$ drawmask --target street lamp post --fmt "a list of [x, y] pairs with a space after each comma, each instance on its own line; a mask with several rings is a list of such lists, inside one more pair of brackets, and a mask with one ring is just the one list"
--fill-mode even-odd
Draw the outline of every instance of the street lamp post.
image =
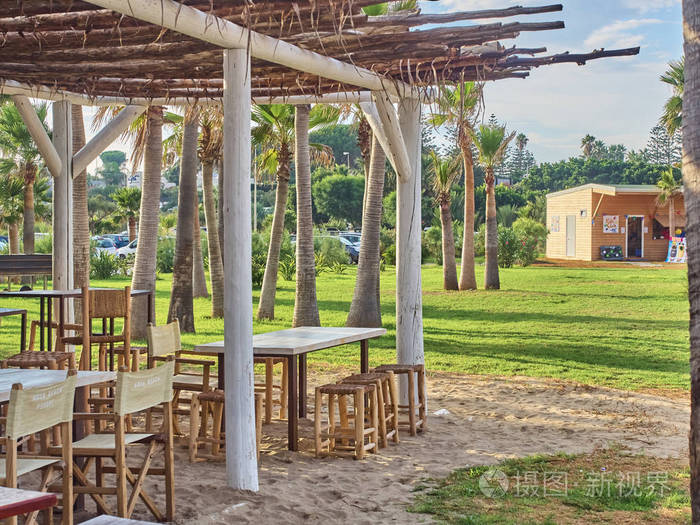
[[350, 153], [346, 151], [342, 153], [346, 158], [347, 165], [348, 169], [349, 172], [350, 168]]

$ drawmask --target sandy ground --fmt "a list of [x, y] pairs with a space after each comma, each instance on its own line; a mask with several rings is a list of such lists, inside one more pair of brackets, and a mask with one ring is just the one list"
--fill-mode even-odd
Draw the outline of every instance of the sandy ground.
[[[431, 517], [406, 512], [405, 508], [412, 500], [412, 489], [431, 478], [443, 476], [458, 467], [496, 463], [504, 458], [538, 454], [587, 452], [597, 447], [620, 443], [634, 451], [662, 457], [687, 457], [688, 401], [586, 386], [560, 381], [525, 378], [498, 378], [438, 373], [429, 377], [429, 430], [415, 437], [402, 434], [400, 444], [392, 445], [363, 461], [341, 458], [314, 459], [312, 451], [312, 419], [301, 421], [302, 451], [294, 454], [286, 450], [286, 422], [277, 422], [264, 426], [263, 452], [260, 469], [260, 493], [254, 494], [226, 489], [224, 464], [215, 462], [189, 464], [184, 447], [178, 447], [176, 469], [177, 523], [217, 524], [232, 523], [428, 523]], [[149, 520], [148, 512], [140, 504], [133, 518]], [[149, 484], [149, 492], [156, 497], [160, 488]], [[448, 409], [449, 415], [434, 416], [438, 409]]]

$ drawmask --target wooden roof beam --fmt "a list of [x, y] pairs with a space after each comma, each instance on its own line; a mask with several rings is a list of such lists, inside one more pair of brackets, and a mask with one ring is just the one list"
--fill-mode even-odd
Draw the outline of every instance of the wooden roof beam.
[[34, 140], [39, 151], [49, 171], [54, 178], [60, 177], [63, 164], [59, 155], [46, 130], [40, 120], [35, 109], [29, 100], [26, 95], [16, 94], [12, 97], [15, 105], [30, 134]]
[[300, 48], [284, 41], [251, 31], [225, 20], [181, 4], [173, 0], [144, 0], [137, 2], [126, 0], [92, 0], [93, 4], [160, 26], [209, 42], [223, 48], [250, 48], [251, 56], [282, 65], [292, 69], [310, 73], [374, 91], [386, 91], [395, 96], [413, 96], [413, 91], [410, 85], [386, 78], [376, 73], [318, 53]]

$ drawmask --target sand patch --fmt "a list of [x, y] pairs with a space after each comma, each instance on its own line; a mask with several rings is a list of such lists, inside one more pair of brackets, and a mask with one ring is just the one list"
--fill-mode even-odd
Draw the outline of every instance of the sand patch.
[[[686, 457], [689, 408], [687, 400], [585, 386], [568, 382], [516, 377], [506, 378], [437, 373], [429, 376], [429, 431], [414, 438], [402, 433], [400, 445], [391, 445], [364, 461], [335, 458], [314, 459], [312, 451], [313, 419], [301, 421], [302, 451], [295, 454], [286, 450], [286, 422], [277, 422], [264, 426], [263, 454], [260, 469], [260, 493], [252, 494], [227, 489], [224, 464], [211, 462], [189, 464], [184, 448], [178, 448], [176, 469], [177, 523], [217, 524], [230, 523], [428, 523], [430, 516], [407, 513], [404, 507], [413, 501], [412, 490], [459, 467], [495, 463], [505, 458], [539, 454], [590, 452], [595, 448], [619, 442], [632, 451], [660, 457]], [[314, 371], [311, 385], [329, 380], [332, 376]], [[139, 504], [134, 517], [149, 520], [148, 512]], [[447, 409], [449, 415], [433, 416], [438, 409]], [[159, 491], [150, 484], [152, 495]]]

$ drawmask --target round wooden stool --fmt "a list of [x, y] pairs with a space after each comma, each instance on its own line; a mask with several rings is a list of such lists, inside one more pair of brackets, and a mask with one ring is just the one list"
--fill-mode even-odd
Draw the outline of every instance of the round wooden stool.
[[50, 370], [69, 369], [76, 369], [75, 352], [39, 351], [28, 350], [12, 356], [0, 362], [0, 368], [16, 367], [21, 368], [45, 368]]
[[[370, 450], [376, 453], [378, 449], [378, 414], [377, 391], [375, 384], [350, 384], [338, 383], [317, 387], [315, 391], [315, 451], [318, 458], [326, 448], [329, 454], [334, 453], [339, 455], [350, 453], [357, 459], [364, 459], [365, 452]], [[324, 393], [328, 396], [327, 426], [322, 428], [322, 403]], [[336, 424], [336, 404], [338, 409], [339, 424]], [[348, 399], [352, 401], [352, 410], [348, 411]], [[369, 397], [369, 407], [365, 406], [365, 396]], [[352, 419], [353, 427], [349, 426]]]
[[377, 366], [373, 371], [376, 372], [392, 372], [397, 376], [405, 375], [407, 379], [408, 393], [408, 405], [398, 405], [399, 411], [408, 415], [408, 420], [399, 421], [399, 426], [408, 428], [410, 435], [414, 436], [419, 431], [424, 431], [427, 425], [426, 406], [425, 369], [423, 364], [408, 365], [390, 364]]
[[[190, 462], [201, 461], [205, 459], [225, 460], [225, 451], [221, 454], [221, 448], [225, 446], [225, 435], [222, 431], [222, 424], [225, 396], [224, 391], [218, 389], [193, 394], [191, 402], [189, 443], [188, 444]], [[255, 393], [255, 416], [257, 457], [260, 458], [260, 445], [262, 436], [263, 394]], [[198, 453], [201, 445], [211, 445], [210, 454]], [[212, 415], [211, 434], [209, 437], [209, 415], [210, 411]]]
[[[264, 383], [255, 383], [256, 393], [260, 393], [264, 394], [265, 402], [265, 413], [264, 422], [267, 424], [271, 423], [274, 406], [280, 406], [279, 419], [285, 419], [287, 410], [288, 382], [288, 366], [287, 359], [283, 358], [274, 358], [258, 357], [254, 359], [254, 364], [264, 364], [265, 368], [265, 379]], [[274, 384], [274, 366], [281, 363], [282, 365], [282, 373], [278, 384]], [[275, 399], [274, 394], [275, 390], [279, 391], [279, 397]]]
[[382, 447], [386, 447], [390, 438], [396, 443], [399, 443], [398, 424], [399, 415], [398, 406], [398, 396], [393, 372], [390, 371], [386, 372], [377, 372], [352, 375], [341, 380], [342, 383], [357, 384], [376, 384], [378, 395], [378, 414], [380, 445]]

